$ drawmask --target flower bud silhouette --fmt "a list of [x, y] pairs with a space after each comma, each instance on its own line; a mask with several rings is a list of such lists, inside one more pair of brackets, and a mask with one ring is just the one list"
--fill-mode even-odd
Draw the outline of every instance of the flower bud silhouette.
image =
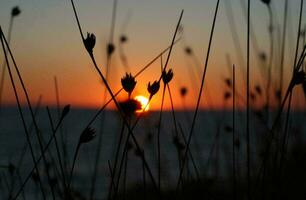
[[83, 40], [83, 42], [87, 51], [89, 51], [87, 52], [91, 54], [93, 53], [93, 49], [95, 45], [96, 41], [96, 39], [95, 35], [91, 33], [87, 33], [87, 35], [86, 39]]
[[185, 87], [181, 87], [180, 89], [180, 93], [183, 98], [187, 93], [187, 88]]
[[293, 86], [296, 85], [303, 84], [301, 83], [305, 82], [306, 78], [306, 75], [304, 71], [299, 71], [295, 73], [294, 73], [292, 81]]
[[89, 127], [87, 127], [82, 133], [80, 136], [79, 141], [80, 144], [85, 143], [87, 143], [91, 141], [96, 136], [96, 132], [93, 128]]
[[262, 2], [269, 6], [271, 1], [272, 0], [261, 0]]
[[267, 56], [265, 52], [261, 52], [260, 54], [259, 52], [259, 57], [261, 61], [266, 62], [267, 58]]
[[69, 104], [65, 106], [62, 111], [61, 118], [63, 118], [69, 113], [70, 109], [70, 105]]
[[226, 85], [231, 88], [232, 87], [232, 83], [231, 79], [227, 78], [224, 80]]
[[162, 73], [162, 79], [164, 83], [164, 84], [168, 84], [172, 79], [173, 77], [173, 73], [172, 69], [168, 69], [170, 70], [166, 73], [165, 69]]
[[152, 84], [152, 86], [150, 82], [149, 81], [147, 89], [150, 94], [150, 97], [154, 96], [159, 90], [160, 86], [160, 82], [158, 81], [154, 81]]
[[114, 52], [115, 48], [114, 44], [113, 43], [109, 43], [107, 46], [107, 55], [109, 56]]
[[124, 90], [129, 93], [129, 95], [131, 94], [134, 89], [137, 82], [136, 82], [134, 77], [131, 74], [130, 72], [130, 74], [126, 73], [126, 75], [121, 79], [121, 83]]
[[18, 16], [21, 12], [21, 11], [18, 6], [14, 6], [16, 7], [13, 7], [11, 12], [11, 16], [14, 17]]
[[228, 100], [231, 96], [231, 93], [229, 92], [225, 92], [224, 95], [224, 100]]
[[261, 85], [257, 85], [255, 86], [255, 90], [260, 96], [262, 94], [262, 90], [260, 86]]
[[127, 38], [125, 35], [122, 35], [120, 38], [120, 42], [123, 43], [127, 42], [128, 39]]
[[119, 104], [123, 112], [126, 116], [130, 116], [136, 112], [136, 111], [141, 110], [141, 103], [138, 101], [133, 99], [129, 99], [127, 100], [119, 103]]
[[193, 52], [191, 48], [190, 47], [186, 47], [185, 49], [185, 53], [188, 55], [191, 55]]

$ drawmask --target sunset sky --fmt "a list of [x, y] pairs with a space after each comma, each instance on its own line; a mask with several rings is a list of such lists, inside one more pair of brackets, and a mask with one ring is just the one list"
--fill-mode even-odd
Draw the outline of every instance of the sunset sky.
[[[104, 92], [104, 88], [81, 41], [71, 6], [70, 0], [29, 0], [25, 1], [9, 0], [2, 0], [0, 4], [0, 24], [6, 34], [9, 23], [11, 8], [18, 5], [22, 11], [20, 15], [14, 19], [11, 47], [21, 71], [33, 103], [42, 95], [42, 101], [44, 105], [55, 105], [54, 77], [56, 76], [59, 84], [61, 105], [70, 104], [74, 107], [87, 107], [96, 108], [101, 106]], [[185, 106], [192, 109], [195, 105], [201, 75], [197, 71], [194, 60], [187, 56], [184, 51], [185, 46], [189, 46], [193, 49], [202, 71], [205, 59], [216, 0], [118, 0], [117, 14], [115, 24], [114, 44], [117, 48], [112, 59], [110, 70], [110, 84], [114, 92], [121, 88], [120, 78], [126, 73], [118, 52], [119, 37], [123, 34], [128, 37], [128, 42], [123, 46], [132, 74], [136, 73], [170, 44], [181, 9], [185, 9], [182, 21], [183, 30], [182, 39], [174, 48], [168, 66], [174, 70], [174, 78], [170, 84], [174, 99], [174, 104], [177, 109], [183, 109], [184, 105], [179, 93], [179, 87], [187, 86], [189, 92], [185, 100]], [[243, 53], [246, 54], [246, 22], [240, 2], [244, 0], [221, 0], [208, 68], [202, 104], [202, 108], [222, 108], [224, 103], [223, 96], [226, 90], [224, 79], [229, 77], [232, 63], [236, 65], [238, 78], [237, 89], [244, 96], [242, 71], [245, 66], [239, 66], [239, 61], [232, 37], [224, 1], [230, 1], [232, 8]], [[97, 41], [94, 52], [101, 70], [105, 73], [106, 57], [105, 47], [109, 40], [113, 0], [75, 0], [76, 5], [84, 33], [91, 32], [96, 35]], [[259, 0], [252, 0], [251, 18], [260, 51], [269, 52], [268, 15], [267, 7]], [[299, 6], [299, 0], [290, 0], [285, 62], [286, 86], [288, 82], [293, 60], [297, 33]], [[137, 84], [133, 96], [140, 95], [149, 96], [146, 88], [148, 82], [158, 79], [160, 75], [160, 58], [146, 71], [137, 78]], [[251, 52], [251, 86], [258, 84], [264, 87], [265, 83], [260, 75], [260, 68], [257, 58], [257, 54], [252, 47]], [[283, 20], [284, 0], [272, 0], [272, 6], [276, 22], [281, 25]], [[9, 80], [7, 75], [3, 99], [4, 104], [15, 104], [15, 100]], [[304, 106], [304, 98], [301, 88], [297, 88], [295, 94], [295, 107]], [[161, 89], [151, 104], [151, 108], [158, 109], [160, 105]], [[127, 98], [127, 94], [123, 93], [118, 98], [122, 100]], [[168, 95], [164, 107], [170, 108]], [[4, 57], [1, 48], [0, 58], [2, 64]], [[279, 74], [278, 69], [273, 69], [273, 74]], [[231, 59], [229, 64], [226, 58], [227, 53]], [[257, 107], [263, 102], [256, 102]], [[230, 101], [225, 105], [230, 107]], [[303, 27], [306, 22], [302, 20]], [[167, 60], [165, 54], [163, 61]]]

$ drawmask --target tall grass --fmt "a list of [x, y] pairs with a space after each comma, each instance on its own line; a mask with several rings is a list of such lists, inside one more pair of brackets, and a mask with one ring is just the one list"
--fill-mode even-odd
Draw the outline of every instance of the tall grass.
[[[303, 0], [300, 1], [300, 9], [292, 75], [288, 86], [285, 81], [287, 31], [290, 17], [289, 0], [284, 0], [284, 13], [282, 27], [282, 34], [275, 29], [278, 19], [271, 0], [261, 0], [268, 10], [268, 19], [265, 23], [269, 27], [268, 54], [258, 45], [251, 15], [253, 16], [253, 1], [239, 1], [247, 24], [241, 35], [230, 0], [224, 3], [235, 52], [226, 55], [229, 74], [211, 78], [220, 79], [223, 83], [224, 88], [218, 88], [223, 94], [223, 108], [215, 112], [211, 106], [214, 102], [216, 88], [207, 84], [207, 71], [210, 60], [219, 10], [220, 0], [216, 1], [207, 50], [203, 65], [199, 62], [193, 48], [187, 45], [183, 34], [182, 21], [184, 10], [180, 12], [169, 46], [159, 53], [136, 73], [132, 73], [122, 46], [127, 40], [127, 36], [122, 33], [117, 51], [115, 45], [115, 30], [118, 1], [114, 0], [111, 20], [110, 37], [106, 45], [106, 65], [102, 67], [98, 63], [95, 56], [96, 36], [92, 33], [84, 34], [74, 1], [70, 1], [80, 38], [89, 57], [93, 68], [103, 83], [104, 91], [100, 109], [92, 112], [84, 126], [82, 119], [73, 123], [80, 123], [83, 129], [80, 134], [73, 132], [74, 128], [67, 125], [72, 113], [68, 104], [61, 110], [60, 87], [55, 76], [54, 81], [57, 117], [53, 117], [53, 109], [47, 105], [46, 120], [37, 115], [41, 99], [34, 110], [27, 87], [10, 45], [13, 15], [10, 21], [8, 39], [0, 27], [0, 36], [4, 58], [3, 70], [7, 69], [26, 139], [18, 163], [0, 164], [0, 190], [4, 199], [28, 199], [33, 191], [31, 181], [35, 187], [38, 199], [95, 199], [106, 198], [110, 200], [121, 199], [188, 199], [198, 195], [200, 199], [298, 199], [304, 194], [305, 162], [305, 142], [302, 138], [304, 129], [293, 128], [299, 123], [291, 119], [294, 92], [297, 87], [306, 85], [306, 76], [304, 62], [306, 55], [305, 37], [301, 39], [303, 12]], [[194, 88], [190, 88], [187, 79], [176, 85], [178, 69], [170, 63], [178, 42], [183, 42], [184, 57], [191, 60], [196, 70], [187, 67]], [[160, 72], [151, 76], [152, 80], [147, 81], [147, 90], [148, 102], [140, 109], [140, 102], [134, 99], [134, 87], [143, 84], [138, 78], [160, 58]], [[121, 88], [115, 92], [110, 86], [109, 76], [113, 61], [118, 53], [127, 74], [121, 79]], [[252, 83], [252, 69], [263, 64], [261, 82]], [[157, 112], [145, 111], [148, 106], [160, 94], [159, 108]], [[193, 90], [197, 91], [195, 108], [191, 110], [187, 108]], [[109, 121], [114, 122], [113, 111], [118, 117], [118, 130], [110, 127]], [[27, 147], [34, 165], [26, 168]], [[209, 109], [203, 111], [201, 101], [205, 95]], [[84, 162], [84, 153], [91, 156], [91, 149], [94, 153], [89, 163]], [[48, 122], [48, 131], [39, 124], [40, 119]], [[115, 106], [115, 110], [106, 112], [106, 107], [112, 102]], [[183, 102], [182, 111], [176, 108], [176, 103], [179, 99]], [[99, 116], [103, 118], [100, 128], [96, 128], [96, 123]], [[29, 117], [32, 124], [28, 124], [24, 107], [29, 110]], [[273, 73], [273, 68], [279, 64], [279, 73]], [[241, 84], [236, 72], [243, 72]], [[169, 112], [164, 109], [167, 101], [171, 107]], [[273, 108], [273, 100], [277, 100], [277, 109]], [[125, 91], [124, 101], [118, 95]], [[113, 158], [105, 156], [110, 152], [114, 152]], [[22, 104], [21, 95], [25, 96], [25, 105]], [[243, 33], [246, 37], [243, 43], [240, 37]], [[246, 44], [246, 54], [242, 49], [242, 44]], [[230, 59], [237, 53], [235, 63]], [[174, 95], [174, 90], [178, 90], [179, 96]], [[35, 132], [35, 137], [31, 134], [32, 128]], [[79, 173], [85, 169], [85, 176]], [[253, 55], [258, 56], [253, 63]], [[200, 137], [194, 137], [200, 131]], [[105, 137], [107, 132], [112, 137]], [[97, 133], [98, 141], [94, 141]], [[105, 143], [110, 149], [104, 148]], [[187, 115], [193, 114], [192, 119]], [[162, 61], [166, 54], [166, 61]], [[196, 126], [200, 122], [200, 129]], [[45, 135], [49, 131], [51, 136]], [[21, 85], [21, 90], [16, 89]]]

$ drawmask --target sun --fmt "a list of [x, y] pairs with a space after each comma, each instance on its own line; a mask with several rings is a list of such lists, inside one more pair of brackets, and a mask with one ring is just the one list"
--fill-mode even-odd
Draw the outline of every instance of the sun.
[[149, 105], [150, 107], [149, 103], [148, 105], [149, 99], [141, 95], [137, 95], [139, 96], [134, 97], [134, 99], [140, 102], [141, 106], [141, 110], [135, 111], [137, 112], [141, 112], [150, 110], [149, 109]]

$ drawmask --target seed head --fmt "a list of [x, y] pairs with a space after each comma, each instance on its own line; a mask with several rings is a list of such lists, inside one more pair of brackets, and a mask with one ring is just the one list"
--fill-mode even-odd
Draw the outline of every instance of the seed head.
[[162, 72], [162, 79], [164, 83], [164, 84], [168, 84], [172, 79], [173, 77], [173, 73], [172, 69], [169, 69], [167, 73], [165, 70]]
[[11, 16], [14, 17], [18, 16], [21, 12], [21, 11], [18, 6], [14, 6], [16, 7], [13, 7], [11, 12]]
[[186, 87], [181, 87], [180, 89], [180, 93], [182, 97], [186, 97], [184, 96], [186, 95], [188, 90], [187, 89]]
[[228, 100], [231, 96], [231, 93], [229, 92], [225, 92], [224, 95], [224, 100]]
[[128, 38], [124, 35], [123, 34], [120, 38], [120, 42], [123, 43], [127, 42]]
[[261, 0], [262, 2], [269, 6], [271, 1], [272, 0]]
[[225, 84], [229, 87], [233, 86], [232, 85], [232, 83], [231, 79], [227, 78], [225, 80]]
[[292, 81], [294, 87], [294, 85], [296, 85], [303, 84], [301, 83], [305, 82], [306, 78], [306, 75], [304, 71], [302, 70], [300, 71], [299, 71], [295, 73], [294, 73]]
[[87, 127], [82, 133], [80, 136], [79, 141], [80, 145], [82, 143], [87, 143], [91, 141], [96, 136], [96, 132], [93, 128], [89, 127]]
[[267, 58], [267, 56], [265, 52], [261, 52], [260, 54], [259, 52], [259, 58], [264, 62], [266, 62]]
[[92, 33], [87, 33], [87, 38], [83, 40], [83, 42], [87, 51], [89, 51], [87, 52], [91, 54], [93, 53], [93, 49], [95, 45], [96, 41], [96, 38], [94, 34]]
[[63, 118], [69, 113], [70, 109], [70, 105], [69, 104], [65, 106], [62, 111], [61, 118]]
[[151, 97], [156, 94], [159, 90], [160, 86], [160, 82], [158, 81], [154, 81], [152, 84], [152, 86], [150, 82], [149, 81], [147, 89], [150, 94]]
[[260, 85], [256, 85], [255, 87], [255, 91], [260, 95], [262, 94], [262, 91]]
[[129, 116], [136, 112], [136, 111], [141, 110], [141, 103], [138, 101], [133, 99], [129, 99], [127, 100], [119, 103], [119, 104], [123, 112], [126, 116]]
[[188, 55], [191, 55], [193, 52], [191, 48], [190, 47], [186, 47], [185, 49], [185, 53]]
[[256, 100], [256, 95], [252, 92], [251, 91], [250, 96], [251, 100], [254, 101]]
[[109, 56], [114, 52], [115, 48], [114, 44], [113, 43], [109, 43], [107, 46], [107, 55]]
[[134, 89], [137, 82], [136, 82], [134, 77], [131, 74], [130, 72], [130, 74], [126, 73], [125, 77], [122, 78], [121, 81], [122, 86], [125, 91], [129, 93], [129, 95], [131, 94]]

